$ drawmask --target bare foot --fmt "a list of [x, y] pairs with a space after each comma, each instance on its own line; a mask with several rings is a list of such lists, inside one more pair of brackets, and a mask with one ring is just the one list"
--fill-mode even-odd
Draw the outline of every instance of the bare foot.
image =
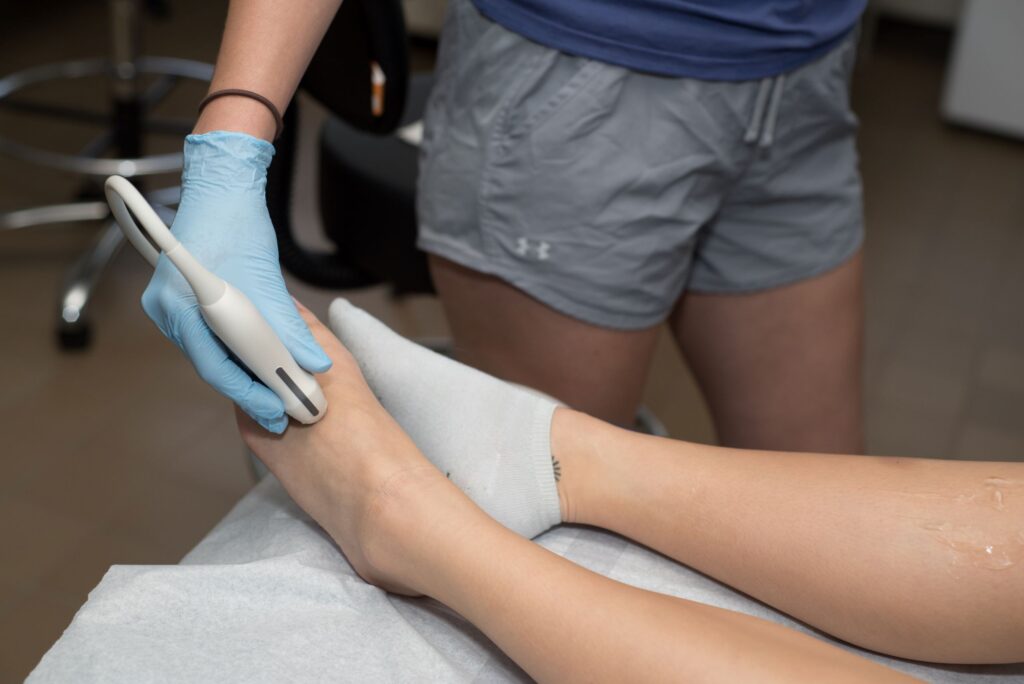
[[409, 576], [415, 548], [420, 548], [430, 533], [448, 526], [451, 512], [473, 505], [427, 460], [377, 400], [365, 382], [355, 360], [332, 333], [301, 304], [298, 309], [321, 346], [334, 362], [331, 369], [317, 378], [330, 404], [325, 418], [310, 427], [293, 422], [282, 436], [268, 433], [240, 411], [236, 411], [239, 429], [245, 443], [274, 473], [295, 501], [333, 537], [361, 578], [395, 593], [419, 594], [417, 578]]

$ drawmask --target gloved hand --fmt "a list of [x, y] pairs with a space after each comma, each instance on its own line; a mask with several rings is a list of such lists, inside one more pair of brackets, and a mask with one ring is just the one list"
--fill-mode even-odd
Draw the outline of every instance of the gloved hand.
[[[266, 172], [275, 149], [270, 143], [242, 133], [217, 131], [185, 138], [181, 200], [171, 231], [201, 264], [243, 292], [262, 313], [299, 365], [311, 373], [326, 371], [332, 364], [298, 313], [282, 278], [275, 234], [265, 202]], [[176, 268], [161, 254], [153, 276], [142, 297], [143, 308], [160, 330], [188, 356], [202, 379], [236, 403], [265, 429], [281, 434], [289, 422], [279, 397], [239, 366], [203, 320], [195, 296]]]

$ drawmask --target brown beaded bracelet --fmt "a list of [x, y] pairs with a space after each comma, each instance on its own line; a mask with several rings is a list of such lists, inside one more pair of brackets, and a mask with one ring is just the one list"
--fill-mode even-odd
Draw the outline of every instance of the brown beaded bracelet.
[[274, 138], [275, 141], [279, 138], [284, 128], [284, 123], [282, 115], [275, 105], [268, 98], [255, 92], [243, 89], [231, 89], [218, 90], [208, 94], [200, 103], [198, 107], [197, 114], [201, 114], [204, 108], [212, 101], [220, 97], [229, 96], [240, 96], [249, 98], [258, 101], [269, 109], [274, 118], [276, 128]]

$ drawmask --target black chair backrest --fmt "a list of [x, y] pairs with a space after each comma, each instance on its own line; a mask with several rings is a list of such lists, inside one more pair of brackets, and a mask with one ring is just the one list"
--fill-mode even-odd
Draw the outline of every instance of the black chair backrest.
[[[389, 134], [398, 126], [404, 110], [410, 72], [407, 34], [400, 0], [344, 0], [338, 13], [328, 30], [302, 80], [301, 87], [324, 105], [336, 116], [358, 129], [377, 134]], [[371, 105], [371, 65], [374, 61], [384, 75], [382, 109], [375, 114]]]
[[[301, 81], [300, 88], [313, 96], [333, 114], [356, 128], [381, 135], [390, 134], [398, 126], [404, 112], [410, 72], [407, 34], [400, 0], [344, 0]], [[339, 252], [311, 252], [297, 243], [291, 223], [290, 214], [298, 119], [297, 105], [294, 101], [285, 114], [285, 131], [276, 144], [277, 153], [268, 173], [267, 196], [268, 208], [277, 233], [281, 261], [284, 268], [310, 284], [333, 289], [352, 289], [376, 284], [379, 279], [353, 266]], [[371, 62], [376, 62], [384, 74], [383, 111], [375, 115], [371, 106]]]

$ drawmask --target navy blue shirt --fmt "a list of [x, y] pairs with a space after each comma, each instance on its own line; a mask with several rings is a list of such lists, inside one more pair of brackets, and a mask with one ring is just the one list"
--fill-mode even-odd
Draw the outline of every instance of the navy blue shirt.
[[791, 70], [820, 56], [841, 41], [856, 24], [867, 0], [472, 0], [484, 15], [519, 35], [560, 51], [651, 73], [714, 80], [747, 80], [771, 76]]

